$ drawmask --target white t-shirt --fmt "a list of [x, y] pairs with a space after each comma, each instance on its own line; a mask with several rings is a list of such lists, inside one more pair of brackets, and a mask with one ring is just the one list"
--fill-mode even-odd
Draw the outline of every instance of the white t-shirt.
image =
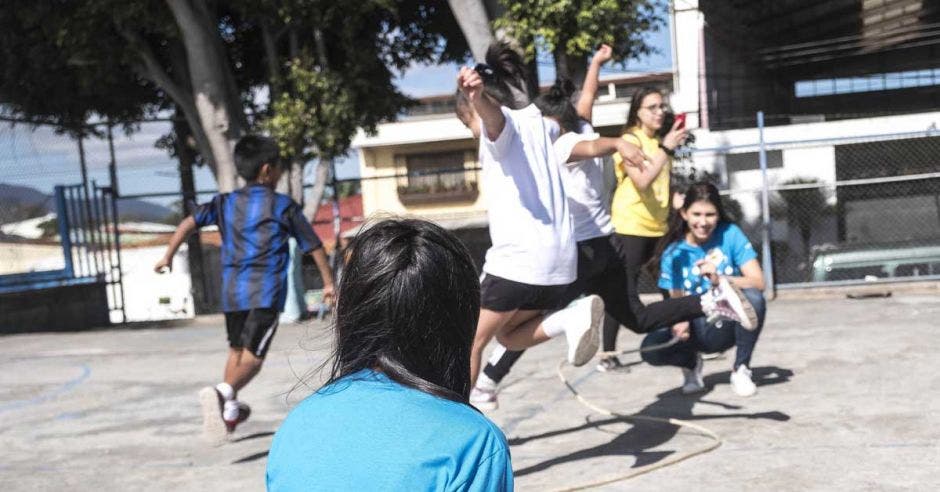
[[583, 241], [612, 234], [614, 230], [611, 220], [609, 208], [604, 199], [604, 190], [605, 182], [603, 158], [595, 158], [564, 164], [576, 143], [599, 138], [590, 124], [583, 121], [579, 133], [569, 132], [561, 136], [553, 143], [558, 161], [563, 166], [562, 176], [573, 221], [576, 241]]
[[517, 111], [501, 107], [505, 120], [504, 128], [498, 137], [491, 141], [487, 136], [485, 127], [481, 128], [480, 157], [483, 184], [487, 198], [489, 225], [492, 247], [487, 251], [483, 269], [485, 273], [530, 285], [566, 285], [576, 280], [577, 255], [572, 222], [562, 181], [561, 170], [552, 146], [551, 127], [536, 106], [530, 105]]

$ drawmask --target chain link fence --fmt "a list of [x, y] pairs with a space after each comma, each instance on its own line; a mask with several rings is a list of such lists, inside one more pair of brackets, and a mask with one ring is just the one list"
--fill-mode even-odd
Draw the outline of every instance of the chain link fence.
[[[722, 188], [728, 206], [757, 249], [771, 253], [774, 283], [781, 288], [798, 287], [804, 285], [940, 278], [940, 135], [928, 132], [785, 142], [765, 142], [766, 176], [761, 168], [759, 145], [694, 151], [687, 167], [711, 171]], [[768, 230], [769, 248], [764, 247], [764, 229]], [[768, 208], [766, 215], [763, 204], [765, 194]]]
[[[751, 142], [745, 145], [693, 149], [674, 165], [673, 184], [678, 188], [694, 179], [712, 179], [722, 191], [727, 209], [748, 235], [778, 288], [893, 280], [940, 279], [940, 132], [928, 132], [777, 142]], [[178, 161], [153, 144], [171, 130], [169, 122], [144, 122], [131, 137], [115, 131], [112, 154], [107, 138], [88, 137], [81, 143], [44, 126], [0, 125], [0, 277], [58, 270], [66, 267], [54, 195], [55, 186], [87, 183], [90, 189], [108, 189], [116, 183], [117, 220], [106, 233], [118, 235], [127, 320], [179, 318], [218, 310], [220, 240], [217, 232], [208, 228], [179, 252], [171, 276], [157, 276], [151, 267], [163, 253], [167, 239], [184, 214]], [[401, 157], [394, 170], [381, 174], [362, 166], [367, 176], [331, 181], [326, 198], [337, 192], [340, 199], [324, 201], [313, 222], [318, 233], [333, 249], [337, 230], [348, 235], [370, 214], [381, 212], [431, 219], [454, 231], [466, 243], [480, 266], [489, 243], [485, 195], [473, 146], [439, 154]], [[195, 202], [207, 201], [216, 188], [211, 173], [205, 168], [194, 168]], [[303, 264], [304, 285], [313, 290], [320, 284], [315, 266], [309, 261]], [[644, 292], [656, 292], [651, 273], [640, 282]]]

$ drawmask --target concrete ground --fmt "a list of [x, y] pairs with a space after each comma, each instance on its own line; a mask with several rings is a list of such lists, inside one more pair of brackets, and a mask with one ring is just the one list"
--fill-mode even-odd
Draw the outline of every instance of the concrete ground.
[[[781, 490], [936, 489], [940, 484], [940, 371], [937, 367], [940, 297], [906, 294], [889, 298], [856, 300], [780, 300], [770, 303], [768, 321], [753, 362], [760, 393], [747, 399], [735, 396], [727, 385], [732, 353], [706, 363], [707, 394], [683, 397], [676, 388], [682, 378], [678, 369], [634, 365], [629, 372], [606, 374], [568, 367], [565, 372], [585, 398], [619, 412], [686, 419], [709, 428], [724, 440], [716, 450], [599, 490]], [[289, 409], [312, 390], [300, 381], [326, 361], [329, 339], [323, 323], [281, 326], [263, 372], [241, 395], [253, 408], [253, 418], [240, 428], [233, 442], [213, 449], [199, 441], [198, 389], [219, 379], [226, 351], [221, 317], [214, 316], [169, 326], [72, 333], [5, 336], [0, 366], [0, 490], [262, 490], [266, 455], [272, 436]], [[578, 403], [556, 377], [555, 368], [565, 349], [560, 340], [533, 349], [520, 360], [500, 395], [501, 408], [489, 414], [510, 439], [518, 490], [556, 490], [613, 479], [641, 466], [700, 449], [712, 442], [698, 433], [659, 423], [632, 424], [596, 414]], [[639, 337], [622, 331], [620, 348], [637, 347]]]

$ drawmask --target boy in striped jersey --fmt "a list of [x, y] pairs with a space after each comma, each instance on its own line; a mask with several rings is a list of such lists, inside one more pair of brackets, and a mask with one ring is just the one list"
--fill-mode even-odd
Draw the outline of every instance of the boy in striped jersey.
[[271, 138], [247, 136], [239, 140], [234, 150], [237, 171], [247, 184], [236, 191], [216, 195], [210, 202], [200, 205], [193, 214], [182, 221], [171, 238], [165, 255], [155, 266], [156, 272], [163, 272], [171, 266], [174, 254], [188, 235], [198, 228], [217, 224], [222, 239], [221, 254], [222, 271], [221, 302], [224, 311], [230, 349], [222, 383], [201, 389], [199, 396], [203, 415], [203, 434], [210, 442], [221, 443], [250, 413], [250, 408], [237, 400], [237, 394], [260, 370], [266, 353], [278, 326], [279, 314], [283, 309], [286, 298], [289, 251], [288, 239], [294, 237], [303, 254], [311, 254], [324, 281], [324, 299], [329, 302], [333, 297], [333, 278], [322, 244], [303, 215], [301, 207], [289, 197], [273, 191], [283, 171], [276, 143]]

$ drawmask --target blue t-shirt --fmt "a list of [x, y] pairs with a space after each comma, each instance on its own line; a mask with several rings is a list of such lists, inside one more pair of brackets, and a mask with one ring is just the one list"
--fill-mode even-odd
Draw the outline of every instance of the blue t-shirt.
[[353, 490], [410, 491], [513, 491], [513, 479], [509, 449], [505, 437], [496, 425], [470, 406], [440, 398], [396, 383], [384, 374], [364, 369], [323, 388], [299, 404], [289, 415], [275, 435], [268, 459], [266, 479], [269, 491]]
[[660, 276], [658, 284], [660, 288], [682, 290], [689, 294], [702, 294], [710, 287], [710, 282], [700, 274], [699, 268], [694, 264], [699, 260], [707, 258], [716, 264], [718, 275], [741, 276], [740, 267], [748, 261], [757, 258], [757, 254], [741, 229], [733, 223], [721, 222], [717, 226], [708, 241], [702, 245], [692, 245], [683, 239], [670, 244], [662, 254], [660, 265]]

